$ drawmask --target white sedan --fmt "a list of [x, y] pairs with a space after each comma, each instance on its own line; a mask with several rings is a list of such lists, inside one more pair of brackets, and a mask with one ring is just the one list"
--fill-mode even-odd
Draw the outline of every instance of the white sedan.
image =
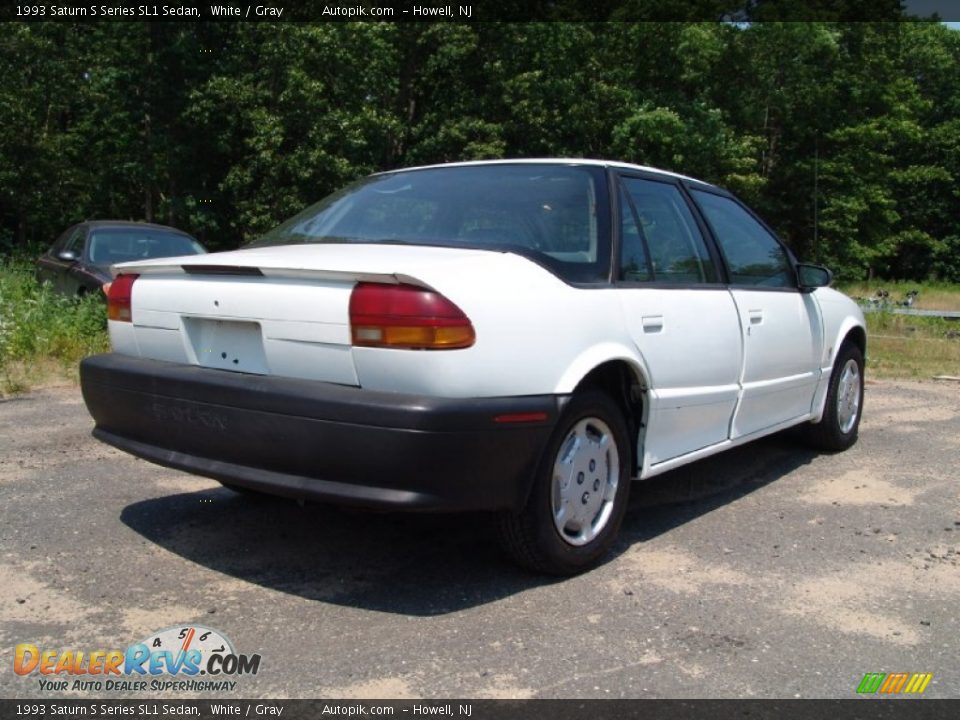
[[88, 358], [81, 365], [82, 390], [100, 440], [148, 460], [216, 479], [231, 488], [366, 507], [429, 511], [493, 510], [507, 552], [528, 568], [559, 575], [579, 572], [599, 562], [613, 542], [624, 515], [630, 484], [791, 426], [806, 425], [811, 440], [826, 450], [842, 450], [855, 443], [863, 404], [864, 318], [852, 300], [830, 289], [827, 269], [799, 263], [763, 222], [729, 192], [688, 177], [621, 163], [581, 160], [527, 160], [442, 165], [376, 174], [334, 194], [239, 251], [119, 264], [107, 300], [112, 353]]

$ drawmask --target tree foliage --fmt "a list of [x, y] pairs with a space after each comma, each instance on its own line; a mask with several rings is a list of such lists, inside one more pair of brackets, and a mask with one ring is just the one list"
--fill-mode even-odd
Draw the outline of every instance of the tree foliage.
[[[49, 243], [65, 226], [83, 219], [108, 217], [151, 220], [183, 227], [217, 249], [233, 248], [343, 184], [370, 172], [416, 164], [495, 157], [567, 156], [618, 159], [674, 170], [725, 185], [755, 206], [802, 258], [829, 263], [842, 277], [960, 278], [960, 34], [937, 23], [844, 22], [844, 11], [825, 12], [820, 22], [790, 22], [790, 4], [766, 3], [761, 23], [291, 23], [53, 23], [0, 25], [0, 248], [31, 250]], [[856, 14], [859, 0], [849, 0], [849, 12]], [[718, 16], [729, 3], [715, 2]]]

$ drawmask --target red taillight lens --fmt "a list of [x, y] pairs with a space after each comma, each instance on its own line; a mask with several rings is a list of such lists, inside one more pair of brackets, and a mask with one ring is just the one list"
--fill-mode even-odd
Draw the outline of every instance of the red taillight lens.
[[472, 324], [459, 307], [437, 292], [409, 285], [391, 285], [371, 283], [358, 283], [351, 294], [349, 309], [353, 344], [360, 346], [417, 349], [453, 349], [470, 347], [474, 344], [475, 334]]
[[133, 282], [140, 276], [136, 274], [122, 274], [117, 276], [109, 286], [107, 293], [108, 313], [108, 319], [117, 321], [132, 322], [131, 298]]

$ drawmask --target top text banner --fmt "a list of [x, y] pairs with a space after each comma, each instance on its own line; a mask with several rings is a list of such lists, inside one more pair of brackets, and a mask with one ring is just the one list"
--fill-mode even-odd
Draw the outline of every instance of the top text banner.
[[263, 3], [202, 3], [190, 1], [143, 4], [65, 0], [54, 2], [14, 2], [0, 6], [0, 21], [49, 22], [156, 21], [227, 22], [331, 22], [358, 21], [391, 22], [441, 22], [608, 21], [631, 22], [657, 21], [758, 22], [774, 20], [856, 22], [869, 21], [905, 21], [919, 18], [946, 21], [960, 21], [960, 2], [953, 0], [881, 0], [822, 0], [816, 3], [784, 3], [777, 0], [555, 0], [485, 0], [474, 2], [427, 0], [416, 2], [385, 0], [349, 2], [317, 2], [313, 0], [274, 0]]
[[405, 21], [450, 20], [469, 21], [474, 19], [475, 6], [469, 4], [431, 5], [382, 2], [342, 4], [321, 4], [305, 1], [239, 4], [235, 3], [212, 3], [172, 2], [134, 5], [130, 4], [75, 2], [39, 2], [10, 5], [3, 8], [0, 19], [27, 21], [241, 21], [283, 21], [306, 22], [341, 21]]

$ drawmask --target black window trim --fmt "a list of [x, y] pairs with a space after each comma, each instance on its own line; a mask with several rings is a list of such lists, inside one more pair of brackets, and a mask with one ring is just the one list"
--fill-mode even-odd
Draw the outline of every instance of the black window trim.
[[84, 224], [82, 236], [82, 244], [80, 253], [78, 253], [78, 259], [85, 263], [90, 263], [89, 253], [92, 228], [88, 224]]

